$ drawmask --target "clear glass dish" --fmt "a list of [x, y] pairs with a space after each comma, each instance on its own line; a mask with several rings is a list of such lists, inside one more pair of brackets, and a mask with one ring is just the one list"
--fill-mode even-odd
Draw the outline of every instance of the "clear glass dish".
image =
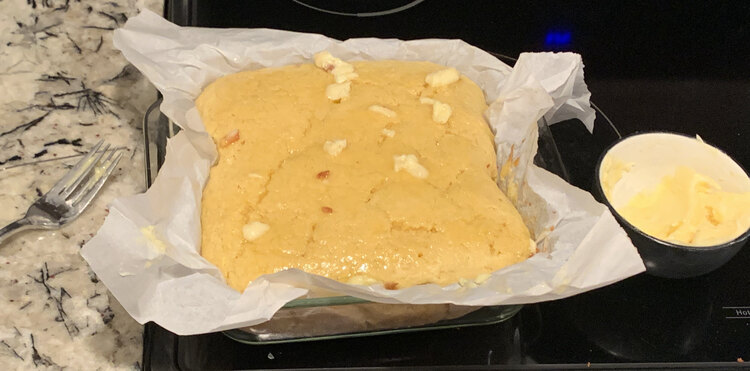
[[[311, 299], [296, 299], [283, 308], [269, 321], [262, 324], [223, 332], [226, 336], [238, 342], [249, 344], [268, 344], [310, 341], [379, 335], [495, 324], [509, 319], [522, 309], [522, 305], [474, 307], [456, 306], [439, 304], [435, 305], [386, 304], [370, 302], [348, 296], [320, 298], [317, 305], [306, 307], [287, 307], [291, 305], [309, 304]], [[348, 303], [355, 299], [359, 302]], [[331, 304], [337, 302], [342, 304]]]
[[[225, 335], [237, 341], [248, 344], [268, 344], [343, 338], [484, 325], [499, 323], [512, 317], [521, 309], [522, 305], [476, 307], [456, 306], [447, 304], [419, 305], [374, 303], [366, 300], [349, 296], [334, 296], [321, 298], [301, 298], [288, 302], [270, 321], [257, 325], [233, 330], [223, 331]], [[161, 97], [149, 107], [144, 117], [143, 128], [145, 145], [146, 183], [150, 187], [164, 161], [167, 140], [179, 131], [178, 127], [157, 110], [161, 102]], [[539, 147], [534, 163], [568, 180], [568, 176], [546, 120], [539, 120]]]

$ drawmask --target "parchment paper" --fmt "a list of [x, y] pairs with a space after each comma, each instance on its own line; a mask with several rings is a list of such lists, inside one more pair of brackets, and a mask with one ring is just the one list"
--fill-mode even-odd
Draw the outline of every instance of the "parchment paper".
[[[83, 247], [81, 254], [128, 312], [141, 324], [152, 320], [174, 333], [185, 335], [237, 328], [267, 321], [284, 303], [313, 291], [323, 290], [385, 303], [449, 303], [472, 306], [529, 303], [562, 298], [612, 283], [645, 270], [639, 255], [608, 210], [583, 191], [531, 163], [537, 144], [537, 120], [543, 115], [551, 122], [577, 117], [592, 129], [595, 114], [588, 104], [589, 92], [583, 80], [583, 65], [579, 55], [570, 53], [522, 54], [513, 70], [484, 51], [458, 40], [438, 40], [352, 39], [342, 42], [319, 35], [264, 29], [207, 29], [179, 27], [146, 10], [115, 31], [114, 44], [165, 95], [161, 110], [185, 130], [169, 141], [165, 163], [152, 187], [144, 194], [121, 198], [112, 203], [109, 215], [97, 235]], [[483, 284], [424, 285], [398, 290], [385, 290], [382, 285], [366, 286], [348, 285], [293, 269], [255, 279], [242, 294], [226, 286], [218, 269], [200, 256], [200, 196], [217, 153], [211, 138], [207, 135], [193, 102], [204, 86], [224, 75], [244, 70], [311, 62], [312, 55], [324, 49], [345, 60], [395, 59], [428, 61], [455, 67], [482, 87], [490, 104], [487, 116], [496, 136], [499, 166], [518, 158], [518, 165], [499, 183], [515, 202], [539, 244], [541, 252], [521, 263], [496, 271]]]

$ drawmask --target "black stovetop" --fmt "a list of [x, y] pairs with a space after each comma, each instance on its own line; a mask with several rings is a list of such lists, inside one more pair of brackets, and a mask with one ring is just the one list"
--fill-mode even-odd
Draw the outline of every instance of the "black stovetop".
[[[658, 1], [639, 2], [569, 1], [449, 1], [427, 0], [399, 13], [374, 17], [352, 17], [321, 13], [289, 0], [240, 1], [184, 0], [167, 2], [166, 15], [177, 24], [213, 27], [261, 27], [320, 33], [339, 39], [354, 37], [415, 38], [458, 38], [492, 52], [515, 56], [524, 51], [575, 51], [582, 55], [592, 100], [608, 115], [624, 135], [642, 130], [666, 130], [698, 135], [725, 151], [750, 169], [750, 61], [750, 1], [697, 3]], [[222, 369], [401, 366], [446, 367], [538, 368], [555, 369], [597, 367], [614, 368], [725, 368], [750, 364], [737, 362], [738, 358], [750, 359], [750, 249], [744, 248], [727, 265], [702, 277], [679, 280], [662, 279], [642, 274], [604, 288], [559, 301], [528, 305], [510, 321], [488, 326], [352, 339], [261, 346], [239, 344], [220, 334], [179, 337], [148, 323], [144, 339], [144, 368], [149, 369]], [[574, 185], [589, 189], [595, 160], [612, 137], [599, 117], [593, 137], [576, 121], [554, 124], [552, 130]], [[373, 12], [412, 1], [304, 0], [309, 4], [347, 12]]]

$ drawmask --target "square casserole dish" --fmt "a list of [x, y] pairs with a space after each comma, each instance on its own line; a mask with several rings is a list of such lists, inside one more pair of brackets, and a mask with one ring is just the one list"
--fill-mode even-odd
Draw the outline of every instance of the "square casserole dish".
[[[225, 335], [239, 342], [250, 344], [271, 344], [365, 336], [496, 324], [510, 319], [521, 309], [522, 305], [487, 306], [481, 307], [459, 306], [448, 304], [430, 304], [424, 305], [376, 303], [350, 296], [331, 296], [327, 297], [302, 297], [289, 302], [267, 322], [243, 328], [225, 331]], [[161, 96], [146, 111], [143, 122], [143, 130], [145, 145], [145, 170], [146, 184], [150, 187], [164, 161], [167, 141], [179, 131], [179, 127], [158, 111]], [[534, 163], [568, 180], [568, 176], [546, 120], [542, 118], [539, 122], [539, 148]]]

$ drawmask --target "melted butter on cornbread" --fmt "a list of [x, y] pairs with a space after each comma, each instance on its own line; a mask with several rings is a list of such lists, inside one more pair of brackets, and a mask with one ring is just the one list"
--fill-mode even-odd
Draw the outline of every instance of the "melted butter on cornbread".
[[[402, 288], [423, 283], [452, 284], [462, 279], [481, 276], [529, 257], [529, 233], [516, 209], [494, 183], [497, 175], [493, 136], [482, 115], [487, 106], [481, 89], [470, 80], [429, 62], [381, 61], [351, 62], [351, 68], [325, 55], [317, 55], [316, 63], [242, 72], [221, 78], [204, 89], [196, 104], [209, 134], [219, 143], [226, 134], [238, 129], [242, 139], [218, 148], [219, 160], [212, 169], [202, 200], [202, 255], [221, 269], [231, 287], [241, 291], [259, 275], [297, 268], [345, 282], [364, 284], [382, 282], [391, 287]], [[417, 177], [408, 172], [409, 163], [403, 172], [394, 170], [395, 156], [412, 155], [427, 176]], [[330, 85], [349, 83], [349, 96], [331, 100], [326, 91]], [[434, 120], [435, 101], [446, 105], [452, 111], [442, 124]], [[243, 227], [253, 223], [269, 226], [249, 240], [243, 236]], [[326, 149], [325, 143], [345, 139], [346, 146], [334, 156]], [[420, 98], [435, 100], [428, 105], [420, 103]], [[426, 82], [426, 76], [434, 76], [433, 84]], [[333, 74], [338, 67], [345, 78]]]
[[420, 103], [432, 105], [432, 117], [433, 121], [443, 124], [446, 123], [452, 114], [452, 110], [450, 105], [436, 100], [431, 98], [424, 97], [420, 97]]

